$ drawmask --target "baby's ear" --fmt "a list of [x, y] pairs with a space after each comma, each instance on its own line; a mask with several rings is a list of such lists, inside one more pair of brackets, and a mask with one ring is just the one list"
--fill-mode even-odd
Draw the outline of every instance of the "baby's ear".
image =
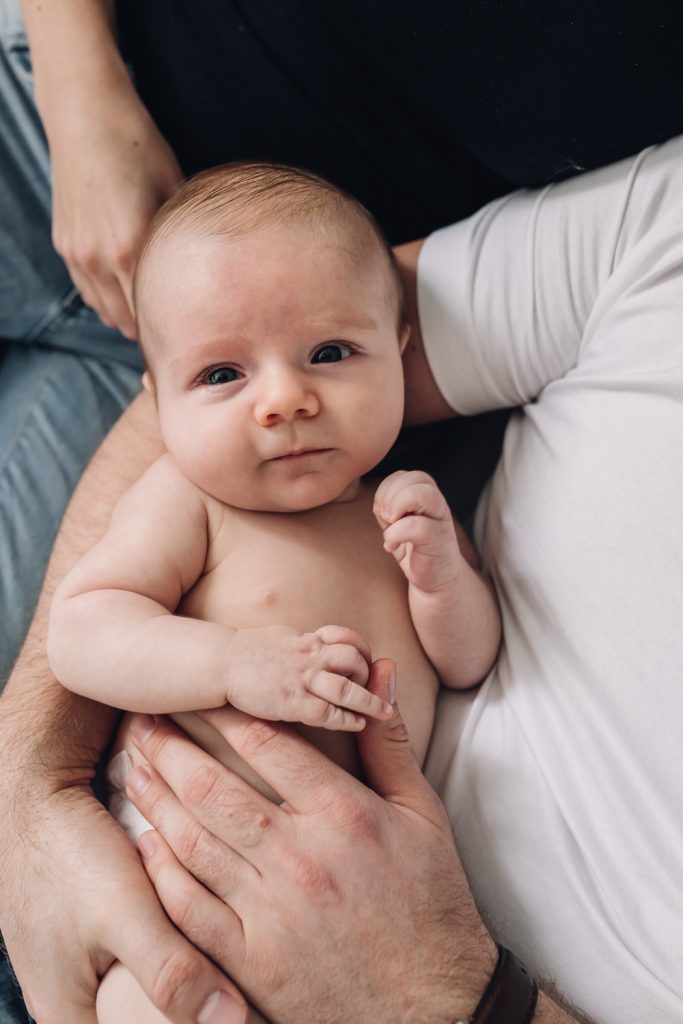
[[411, 330], [411, 325], [408, 323], [404, 323], [399, 332], [399, 343], [400, 353], [403, 354], [410, 338]]
[[142, 385], [145, 390], [149, 394], [154, 398], [155, 394], [154, 382], [149, 371], [145, 371], [142, 376]]

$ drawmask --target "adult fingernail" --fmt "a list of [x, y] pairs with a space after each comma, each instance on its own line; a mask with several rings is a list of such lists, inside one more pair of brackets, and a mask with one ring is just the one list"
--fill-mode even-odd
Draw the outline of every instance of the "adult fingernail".
[[132, 763], [129, 755], [125, 750], [121, 750], [110, 760], [105, 772], [105, 776], [110, 785], [118, 789], [123, 789], [126, 777], [130, 772], [132, 768]]
[[131, 722], [130, 729], [133, 736], [139, 743], [143, 743], [147, 740], [154, 730], [156, 726], [156, 719], [154, 716], [146, 715], [136, 715]]
[[151, 777], [145, 768], [139, 767], [130, 772], [126, 779], [126, 787], [135, 795], [141, 795], [148, 787], [151, 780]]
[[137, 842], [138, 848], [142, 856], [146, 858], [152, 855], [156, 847], [156, 829], [148, 829], [139, 836]]
[[396, 698], [396, 669], [392, 668], [387, 676], [387, 697], [388, 701], [391, 705], [395, 704]]
[[246, 1020], [247, 1008], [245, 1004], [237, 1001], [224, 991], [216, 991], [209, 997], [198, 1015], [197, 1024], [244, 1024]]

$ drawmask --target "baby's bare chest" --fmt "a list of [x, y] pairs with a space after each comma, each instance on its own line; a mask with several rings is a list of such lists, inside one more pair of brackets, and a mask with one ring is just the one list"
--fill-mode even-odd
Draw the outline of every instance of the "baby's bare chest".
[[179, 613], [240, 628], [286, 625], [305, 633], [329, 624], [354, 628], [369, 644], [373, 659], [390, 656], [398, 665], [399, 697], [407, 724], [412, 719], [415, 745], [422, 754], [428, 742], [437, 681], [413, 627], [408, 602], [407, 583], [393, 557], [383, 550], [382, 532], [374, 518], [370, 493], [352, 502], [294, 514], [258, 513], [227, 509], [212, 523], [213, 535], [204, 573], [182, 600]]
[[182, 612], [242, 629], [281, 623], [306, 632], [328, 623], [368, 628], [384, 619], [374, 606], [388, 601], [396, 614], [407, 609], [405, 580], [394, 559], [383, 550], [382, 533], [365, 502], [360, 506], [339, 506], [295, 514], [244, 513], [227, 508], [210, 546], [205, 571], [183, 601]]

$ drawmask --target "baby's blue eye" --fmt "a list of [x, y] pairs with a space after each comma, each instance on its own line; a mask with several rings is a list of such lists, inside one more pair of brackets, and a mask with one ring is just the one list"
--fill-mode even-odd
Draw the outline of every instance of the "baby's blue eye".
[[343, 360], [349, 357], [353, 352], [350, 346], [339, 343], [331, 343], [323, 346], [316, 351], [312, 360], [313, 363], [331, 363]]
[[207, 372], [204, 378], [204, 382], [210, 385], [221, 385], [233, 382], [239, 378], [238, 371], [231, 367], [227, 366], [221, 366]]

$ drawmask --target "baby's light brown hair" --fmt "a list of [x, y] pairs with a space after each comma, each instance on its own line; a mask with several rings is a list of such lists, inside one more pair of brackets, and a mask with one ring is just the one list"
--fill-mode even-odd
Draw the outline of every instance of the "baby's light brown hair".
[[402, 283], [394, 255], [381, 229], [370, 212], [354, 197], [311, 171], [283, 164], [240, 161], [206, 170], [185, 181], [157, 213], [151, 224], [136, 269], [133, 294], [143, 350], [145, 338], [141, 282], [144, 278], [144, 269], [157, 247], [184, 232], [209, 236], [224, 236], [237, 240], [264, 226], [294, 227], [299, 223], [339, 242], [339, 237], [350, 240], [349, 250], [356, 259], [364, 261], [378, 257], [385, 263], [387, 300], [396, 310], [397, 330], [405, 323]]

